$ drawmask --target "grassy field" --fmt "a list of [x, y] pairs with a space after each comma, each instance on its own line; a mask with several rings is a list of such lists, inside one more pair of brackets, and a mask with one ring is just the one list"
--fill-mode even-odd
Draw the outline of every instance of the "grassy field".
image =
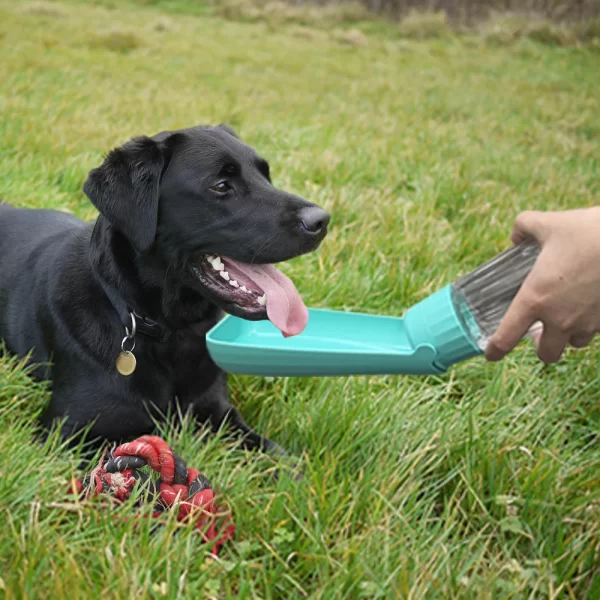
[[[521, 209], [559, 209], [596, 204], [600, 201], [600, 55], [584, 48], [546, 47], [527, 40], [499, 47], [477, 36], [410, 41], [365, 23], [360, 45], [333, 31], [289, 24], [282, 28], [223, 20], [207, 10], [188, 15], [162, 7], [126, 5], [118, 10], [86, 3], [46, 4], [0, 0], [0, 196], [15, 205], [66, 209], [88, 219], [96, 215], [80, 189], [88, 171], [100, 163], [103, 153], [133, 136], [202, 123], [228, 122], [270, 161], [275, 182], [331, 210], [332, 230], [319, 251], [285, 265], [308, 305], [394, 315], [508, 246], [512, 220]], [[110, 516], [98, 503], [73, 505], [64, 493], [77, 459], [52, 439], [45, 448], [33, 444], [34, 420], [48, 399], [47, 389], [30, 381], [23, 366], [5, 354], [0, 362], [0, 595], [11, 599], [148, 598], [600, 598], [600, 347], [568, 353], [560, 364], [544, 368], [526, 343], [499, 365], [473, 360], [438, 378], [376, 377], [272, 380], [233, 376], [229, 389], [250, 424], [301, 457], [304, 481], [270, 478], [274, 463], [232, 448], [216, 437], [195, 436], [190, 426], [162, 431], [178, 452], [210, 478], [233, 513], [238, 535], [214, 561], [193, 531], [170, 522], [155, 533], [119, 518], [133, 511], [127, 504]]]

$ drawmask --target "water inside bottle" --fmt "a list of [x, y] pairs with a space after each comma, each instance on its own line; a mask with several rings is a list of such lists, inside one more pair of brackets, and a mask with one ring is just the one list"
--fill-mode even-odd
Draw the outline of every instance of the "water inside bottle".
[[453, 285], [453, 299], [457, 313], [461, 319], [465, 328], [479, 348], [483, 351], [492, 335], [494, 334], [513, 300], [536, 262], [540, 249], [536, 242], [527, 242], [515, 246], [495, 257], [459, 279]]

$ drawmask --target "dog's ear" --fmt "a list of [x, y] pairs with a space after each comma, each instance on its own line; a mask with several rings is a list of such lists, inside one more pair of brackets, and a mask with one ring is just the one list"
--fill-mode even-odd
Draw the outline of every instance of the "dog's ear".
[[157, 142], [147, 137], [143, 136], [132, 139], [121, 147], [112, 150], [106, 157], [102, 165], [90, 171], [83, 188], [84, 192], [100, 212], [122, 233], [127, 237], [138, 251], [142, 252], [148, 250], [154, 242], [157, 229], [159, 190], [160, 180], [165, 167], [165, 154]]
[[236, 132], [229, 126], [223, 122], [216, 127], [224, 131], [237, 139], [240, 139]]

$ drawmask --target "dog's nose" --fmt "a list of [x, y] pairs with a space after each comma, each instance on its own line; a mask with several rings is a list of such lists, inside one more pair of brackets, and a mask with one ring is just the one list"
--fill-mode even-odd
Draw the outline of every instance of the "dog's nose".
[[299, 213], [300, 219], [304, 228], [309, 233], [314, 234], [318, 234], [328, 227], [330, 219], [329, 213], [321, 208], [316, 206], [311, 206], [302, 209]]

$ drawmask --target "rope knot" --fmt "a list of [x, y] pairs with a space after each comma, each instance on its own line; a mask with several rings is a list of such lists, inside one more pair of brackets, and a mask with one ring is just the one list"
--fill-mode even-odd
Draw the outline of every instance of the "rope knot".
[[[227, 517], [225, 526], [221, 532], [217, 532], [215, 526], [217, 511], [214, 492], [208, 479], [196, 469], [188, 468], [182, 458], [175, 454], [163, 439], [155, 436], [143, 436], [135, 440], [118, 446], [108, 457], [107, 461], [103, 454], [99, 466], [85, 476], [83, 481], [76, 481], [74, 487], [71, 491], [85, 497], [107, 494], [122, 502], [129, 498], [136, 484], [141, 484], [147, 487], [148, 495], [154, 502], [153, 516], [159, 516], [165, 509], [178, 508], [178, 520], [183, 521], [195, 520], [195, 526], [201, 533], [205, 541], [215, 541], [212, 551], [217, 556], [220, 547], [234, 535], [235, 527]], [[147, 465], [160, 475], [158, 481], [153, 481], [144, 473], [139, 470]]]

